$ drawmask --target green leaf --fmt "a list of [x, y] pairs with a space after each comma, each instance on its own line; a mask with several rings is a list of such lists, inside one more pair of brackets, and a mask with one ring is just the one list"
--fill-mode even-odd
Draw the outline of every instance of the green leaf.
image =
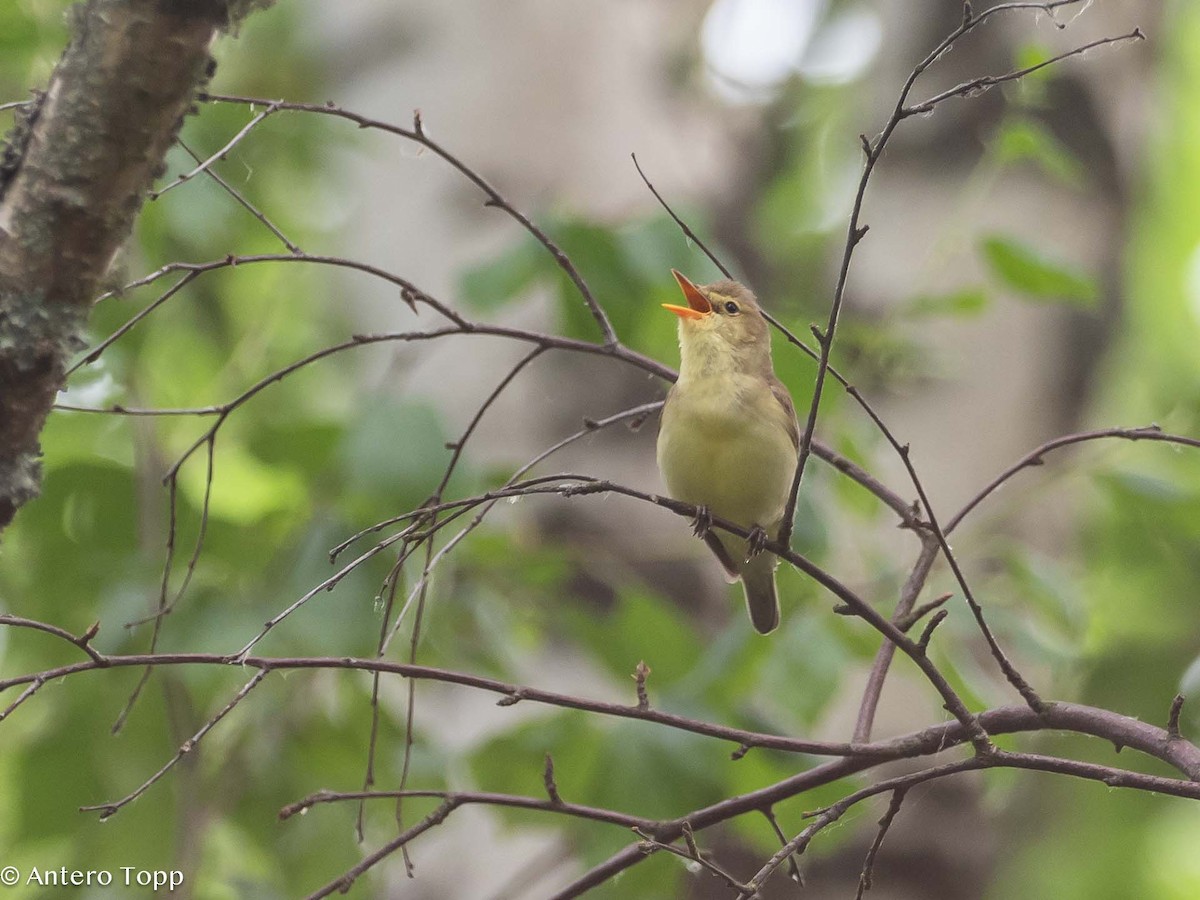
[[[1048, 61], [1055, 55], [1053, 50], [1045, 44], [1030, 42], [1022, 45], [1014, 52], [1014, 66], [1018, 69], [1030, 68]], [[1044, 67], [1036, 72], [1025, 76], [1023, 80], [1028, 79], [1041, 80], [1048, 77], [1050, 67]]]
[[937, 317], [950, 316], [971, 317], [980, 314], [987, 308], [989, 298], [983, 287], [973, 287], [942, 294], [928, 294], [918, 295], [910, 300], [905, 311], [908, 315], [916, 317]]
[[1032, 162], [1052, 177], [1070, 186], [1078, 186], [1083, 180], [1084, 168], [1077, 158], [1046, 128], [1039, 123], [1026, 119], [1017, 119], [1004, 122], [992, 141], [991, 150], [999, 164], [1008, 165], [1024, 162]]
[[[595, 612], [589, 611], [571, 623], [578, 626], [576, 636], [609, 671], [632, 692], [633, 686], [631, 679], [639, 661], [647, 662], [652, 671], [649, 680], [650, 690], [677, 682], [690, 671], [692, 662], [700, 655], [702, 645], [689, 620], [682, 610], [662, 598], [634, 588], [622, 588], [611, 611], [607, 612], [598, 624]], [[663, 640], [663, 635], [671, 635], [671, 640]]]
[[996, 236], [985, 238], [981, 247], [986, 263], [994, 276], [1010, 288], [1029, 299], [1052, 302], [1062, 302], [1085, 307], [1093, 306], [1098, 298], [1098, 287], [1092, 278], [1059, 261], [1048, 259], [1038, 250], [1012, 238]]
[[459, 287], [462, 297], [468, 306], [475, 310], [486, 311], [497, 309], [520, 297], [540, 275], [546, 274], [549, 270], [547, 263], [550, 259], [544, 249], [531, 240], [523, 240], [493, 260], [476, 266], [464, 272], [460, 278]]
[[[307, 502], [306, 482], [292, 469], [264, 464], [245, 449], [235, 444], [218, 445], [214, 459], [209, 505], [209, 515], [242, 525], [253, 524], [269, 514], [279, 512], [299, 513]], [[183, 467], [179, 474], [179, 488], [197, 508], [202, 508], [207, 482], [207, 467], [201, 457]]]
[[410, 401], [397, 402], [390, 398], [376, 396], [363, 399], [360, 416], [350, 426], [338, 450], [339, 464], [347, 484], [353, 492], [404, 508], [417, 505], [438, 482], [451, 454], [445, 447], [446, 435], [438, 412], [428, 405]]
[[[1062, 660], [1079, 655], [1088, 627], [1088, 609], [1079, 594], [1075, 574], [1053, 559], [1030, 550], [1015, 548], [1005, 558], [1007, 574], [1011, 582], [1014, 595], [1022, 608], [1019, 616], [1015, 616], [1009, 624], [1012, 630], [1023, 632], [1024, 638], [1040, 651], [1049, 653]], [[1003, 625], [1003, 617], [996, 617], [993, 627]]]

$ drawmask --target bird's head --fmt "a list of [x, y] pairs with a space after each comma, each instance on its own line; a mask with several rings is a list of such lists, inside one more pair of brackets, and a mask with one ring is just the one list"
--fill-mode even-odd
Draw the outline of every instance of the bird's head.
[[664, 308], [679, 317], [679, 336], [683, 370], [710, 371], [730, 369], [753, 372], [770, 367], [770, 341], [768, 327], [754, 294], [739, 282], [725, 280], [706, 285], [697, 285], [677, 270], [671, 270], [684, 295], [688, 305], [663, 304]]

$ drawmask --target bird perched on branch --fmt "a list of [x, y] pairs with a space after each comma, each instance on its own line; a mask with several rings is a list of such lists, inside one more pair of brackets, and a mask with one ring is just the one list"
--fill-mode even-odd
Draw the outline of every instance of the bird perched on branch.
[[[672, 269], [688, 305], [663, 304], [677, 316], [681, 361], [678, 379], [666, 398], [657, 445], [657, 462], [671, 497], [700, 507], [695, 528], [723, 565], [730, 582], [741, 580], [751, 622], [760, 633], [770, 633], [780, 622], [775, 576], [776, 556], [761, 552], [763, 543], [778, 536], [797, 461], [799, 431], [792, 399], [773, 371], [768, 325], [750, 289], [729, 279], [700, 287]], [[712, 515], [750, 529], [750, 541], [711, 527]]]

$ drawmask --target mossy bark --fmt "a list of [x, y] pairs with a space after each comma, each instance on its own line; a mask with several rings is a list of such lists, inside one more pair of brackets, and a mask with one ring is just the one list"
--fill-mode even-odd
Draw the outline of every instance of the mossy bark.
[[54, 401], [100, 280], [126, 238], [192, 103], [195, 92], [211, 74], [210, 46], [219, 32], [253, 4], [215, 0], [86, 0], [72, 10], [73, 35], [34, 111], [16, 129], [5, 157], [0, 196], [0, 530], [10, 522], [18, 508], [37, 494], [41, 480], [38, 437]]

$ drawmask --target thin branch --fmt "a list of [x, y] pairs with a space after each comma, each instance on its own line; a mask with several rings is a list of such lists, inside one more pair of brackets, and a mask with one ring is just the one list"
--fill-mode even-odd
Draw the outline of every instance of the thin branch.
[[898, 627], [907, 632], [918, 622], [927, 615], [938, 610], [954, 597], [953, 592], [946, 592], [936, 597], [932, 600], [918, 607], [898, 622]]
[[[586, 418], [581, 429], [551, 445], [516, 470], [502, 486], [501, 490], [512, 488], [520, 483], [520, 479], [532, 469], [553, 454], [588, 435], [617, 423], [629, 421], [631, 428], [650, 415], [659, 411], [664, 401], [654, 401], [635, 406], [601, 419]], [[430, 510], [428, 503], [419, 510], [390, 517], [356, 533], [330, 550], [330, 559], [334, 560], [351, 545], [365, 536], [410, 519]], [[434, 505], [433, 512], [457, 507], [463, 501], [455, 501], [451, 504]]]
[[[1013, 3], [1001, 4], [974, 15], [969, 4], [964, 7], [964, 15], [959, 26], [945, 38], [911, 71], [900, 92], [891, 116], [878, 136], [873, 140], [860, 135], [865, 160], [849, 219], [845, 244], [827, 324], [823, 332], [814, 328], [820, 347], [817, 374], [808, 417], [800, 441], [796, 468], [784, 515], [781, 537], [784, 543], [790, 543], [797, 498], [813, 439], [830, 356], [841, 311], [850, 266], [855, 249], [867, 233], [868, 227], [860, 222], [864, 197], [876, 165], [883, 153], [891, 136], [901, 121], [914, 113], [907, 108], [908, 98], [918, 78], [960, 38], [1000, 12], [1035, 9], [1051, 14], [1055, 9], [1073, 4], [1079, 0], [1053, 0], [1045, 3]], [[1136, 31], [1131, 35], [1106, 41], [1123, 40], [1142, 36]], [[1010, 80], [1015, 80], [1028, 73], [1012, 73]]]
[[271, 670], [263, 668], [259, 670], [235, 695], [222, 709], [211, 718], [190, 738], [181, 745], [174, 756], [155, 773], [132, 792], [119, 800], [103, 804], [80, 807], [80, 812], [100, 812], [100, 821], [104, 821], [135, 800], [161, 779], [182, 759], [196, 749], [201, 740], [256, 687], [266, 678]]
[[[788, 839], [782, 829], [771, 807], [766, 807], [761, 811], [779, 840], [781, 845], [786, 845]], [[789, 875], [795, 884], [803, 888], [804, 882], [799, 866], [799, 855], [793, 854], [788, 857]]]
[[859, 884], [855, 900], [863, 900], [864, 893], [872, 888], [872, 877], [875, 860], [882, 845], [884, 839], [892, 823], [900, 809], [907, 791], [906, 787], [901, 787], [894, 790], [888, 807], [883, 817], [878, 822], [878, 830], [865, 858], [860, 875]]
[[794, 854], [802, 854], [815, 836], [836, 821], [858, 802], [881, 793], [904, 791], [915, 785], [966, 771], [973, 771], [989, 767], [995, 757], [976, 755], [963, 760], [932, 767], [918, 772], [887, 779], [869, 787], [854, 792], [826, 808], [805, 815], [812, 818], [813, 822], [788, 842], [765, 863], [748, 882], [744, 891], [739, 895], [738, 900], [751, 900], [780, 865]]
[[99, 622], [94, 623], [81, 635], [77, 636], [59, 627], [42, 622], [8, 614], [0, 614], [0, 626], [37, 630], [53, 635], [83, 651], [98, 664], [104, 665], [104, 657], [91, 645], [91, 641], [99, 631], [100, 626]]
[[574, 285], [601, 331], [606, 346], [617, 346], [618, 339], [608, 317], [574, 264], [550, 237], [514, 206], [477, 172], [428, 136], [419, 113], [415, 114], [412, 129], [403, 128], [343, 109], [334, 104], [321, 105], [208, 93], [199, 96], [204, 101], [267, 107], [261, 117], [279, 111], [293, 111], [332, 116], [354, 122], [359, 128], [377, 130], [402, 137], [425, 147], [448, 163], [481, 190], [488, 197], [485, 205], [502, 209], [545, 248]]
[[964, 518], [984, 500], [1015, 475], [1024, 469], [1044, 464], [1044, 456], [1051, 451], [1076, 444], [1111, 438], [1138, 441], [1163, 442], [1200, 449], [1200, 439], [1164, 432], [1156, 424], [1135, 428], [1109, 428], [1066, 435], [1046, 442], [1031, 451], [999, 474], [961, 508], [948, 522], [945, 529], [947, 535], [954, 531]]
[[154, 409], [138, 408], [131, 408], [116, 404], [104, 408], [78, 406], [68, 404], [56, 403], [53, 408], [60, 411], [138, 417], [182, 416], [199, 417], [219, 415], [224, 411], [222, 407], [215, 406], [184, 408], [158, 408]]
[[918, 646], [922, 652], [926, 652], [933, 634], [936, 629], [947, 617], [948, 613], [945, 609], [941, 609], [930, 619], [923, 630], [918, 642]]
[[187, 182], [197, 175], [208, 170], [217, 161], [223, 158], [247, 137], [253, 129], [275, 111], [274, 104], [267, 104], [267, 108], [255, 116], [226, 143], [222, 148], [199, 164], [196, 168], [179, 176], [174, 180], [149, 195], [149, 199], [156, 200], [171, 190]]
[[976, 598], [939, 523], [927, 493], [911, 461], [910, 447], [906, 444], [901, 447], [888, 432], [888, 438], [892, 441], [900, 456], [919, 496], [929, 523], [929, 527], [950, 567], [993, 657], [1007, 680], [1033, 710], [1040, 711], [1044, 703], [1034, 689], [1020, 673], [1001, 647], [986, 621], [980, 604]]
[[704, 242], [672, 208], [656, 188], [646, 175], [637, 159], [636, 153], [631, 153], [631, 158], [639, 175], [646, 186], [667, 213], [681, 230], [687, 239], [696, 245], [722, 273], [728, 279], [734, 279], [732, 273], [708, 247]]
[[387, 538], [366, 551], [350, 563], [331, 576], [312, 588], [286, 608], [265, 622], [262, 628], [238, 653], [239, 657], [245, 655], [266, 637], [268, 633], [319, 593], [330, 591], [363, 563], [372, 558], [406, 537], [407, 530]]
[[1168, 720], [1167, 732], [1169, 740], [1183, 740], [1180, 728], [1180, 716], [1186, 697], [1182, 694], [1177, 694], [1173, 700], [1170, 708]]
[[648, 851], [653, 850], [665, 851], [688, 861], [695, 863], [723, 881], [735, 890], [745, 890], [745, 885], [738, 881], [729, 873], [715, 864], [702, 853], [695, 842], [691, 829], [685, 826], [684, 836], [687, 841], [687, 849], [678, 847], [673, 844], [659, 841], [639, 827], [632, 830], [641, 838], [643, 847]]
[[[896, 645], [889, 640], [884, 639], [875, 657], [861, 701], [852, 740], [856, 742], [865, 742], [869, 740], [882, 691], [895, 653]], [[922, 548], [918, 559], [903, 586], [892, 617], [893, 623], [901, 630], [907, 632], [906, 622], [914, 604], [925, 584], [930, 571], [940, 549], [937, 542], [929, 538], [926, 532], [922, 537]]]
[[[850, 794], [828, 807], [808, 814], [814, 821], [783, 848], [771, 857], [747, 884], [748, 891], [739, 896], [739, 900], [749, 900], [791, 853], [802, 852], [816, 834], [837, 820], [853, 806], [865, 799], [888, 791], [907, 790], [913, 786], [964, 772], [995, 768], [1015, 768], [1069, 776], [1101, 783], [1111, 788], [1136, 786], [1141, 790], [1178, 796], [1200, 798], [1200, 784], [1155, 776], [1142, 775], [1105, 766], [1037, 754], [1016, 753], [998, 750], [988, 755], [975, 755], [963, 760], [888, 779]], [[1186, 784], [1195, 789], [1195, 795], [1189, 788], [1179, 792], [1179, 786]]]
[[457, 806], [474, 804], [533, 810], [558, 814], [630, 828], [650, 829], [656, 825], [655, 820], [615, 812], [611, 810], [546, 799], [489, 792], [465, 791], [416, 790], [338, 792], [325, 790], [316, 792], [301, 800], [286, 806], [279, 811], [279, 820], [286, 820], [315, 806], [333, 803], [367, 801], [379, 799], [394, 799], [398, 797], [442, 799]]
[[[303, 253], [302, 249], [288, 238], [268, 217], [227, 181], [216, 172], [214, 168], [208, 168], [205, 173], [212, 179], [277, 238], [283, 243], [288, 250], [294, 254], [298, 255]], [[198, 164], [202, 159], [185, 143], [180, 139], [179, 144]]]
[[903, 112], [903, 117], [931, 113], [938, 104], [955, 97], [972, 97], [1002, 83], [1015, 81], [1047, 67], [1095, 48], [1124, 42], [1145, 40], [1145, 36], [1138, 27], [1131, 32], [1123, 35], [1101, 38], [1062, 53], [1041, 62], [997, 76], [982, 76], [942, 92], [924, 101], [907, 108]]
[[[434, 544], [431, 537], [425, 544], [425, 561], [416, 591], [417, 607], [413, 620], [408, 659], [410, 664], [416, 664], [417, 654], [428, 594], [429, 578], [434, 562]], [[410, 679], [407, 685], [407, 698], [404, 731], [404, 747], [399, 786], [402, 791], [407, 788], [411, 770], [412, 753], [415, 742], [416, 680]], [[386, 652], [390, 636], [395, 634], [404, 616], [402, 609], [392, 630], [388, 636], [381, 639], [379, 653], [380, 657]], [[398, 828], [403, 828], [403, 797], [398, 795], [395, 806], [395, 820]], [[414, 868], [405, 845], [402, 849], [407, 873], [412, 878]], [[389, 601], [389, 610], [393, 601], [399, 574], [392, 583]]]
[[[889, 760], [933, 754], [971, 739], [972, 731], [959, 722], [941, 723], [901, 737], [863, 745], [808, 740], [747, 731], [667, 713], [521, 686], [475, 674], [371, 658], [345, 657], [273, 657], [191, 653], [148, 654], [105, 655], [98, 661], [90, 659], [0, 680], [0, 692], [39, 681], [46, 682], [104, 668], [234, 665], [263, 670], [341, 670], [390, 673], [401, 677], [455, 684], [499, 694], [499, 706], [525, 701], [650, 722], [735, 743], [803, 753], [844, 757], [849, 769], [816, 767], [773, 786], [735, 799], [738, 811], [758, 810], [810, 788]], [[1084, 705], [1051, 701], [1040, 715], [1022, 706], [1002, 707], [980, 713], [973, 722], [991, 735], [1052, 729], [1088, 734], [1121, 746], [1136, 749], [1172, 765], [1196, 784], [1178, 795], [1200, 797], [1200, 749], [1186, 740], [1173, 740], [1166, 730], [1118, 713]], [[687, 817], [699, 829], [727, 817], [732, 804], [728, 799]]]
[[448, 799], [420, 822], [407, 829], [390, 842], [365, 858], [359, 863], [322, 888], [308, 896], [305, 900], [319, 900], [334, 893], [347, 893], [357, 878], [381, 861], [396, 851], [405, 847], [414, 839], [434, 827], [441, 824], [460, 803]]
[[138, 324], [179, 292], [198, 276], [198, 272], [192, 271], [187, 273], [169, 289], [123, 324], [114, 332], [86, 353], [81, 359], [67, 369], [65, 376], [69, 377], [85, 365], [89, 365], [99, 359], [106, 349], [129, 332]]
[[452, 450], [452, 456], [437, 487], [433, 492], [434, 502], [438, 502], [449, 483], [466, 445], [483, 417], [505, 390], [525, 368], [547, 350], [546, 346], [538, 345], [520, 359], [496, 385], [478, 408], [462, 434], [456, 441], [451, 442], [447, 447]]
[[41, 678], [33, 678], [27, 685], [24, 691], [11, 703], [6, 708], [0, 712], [0, 723], [6, 719], [22, 705], [40, 690], [47, 681]]

